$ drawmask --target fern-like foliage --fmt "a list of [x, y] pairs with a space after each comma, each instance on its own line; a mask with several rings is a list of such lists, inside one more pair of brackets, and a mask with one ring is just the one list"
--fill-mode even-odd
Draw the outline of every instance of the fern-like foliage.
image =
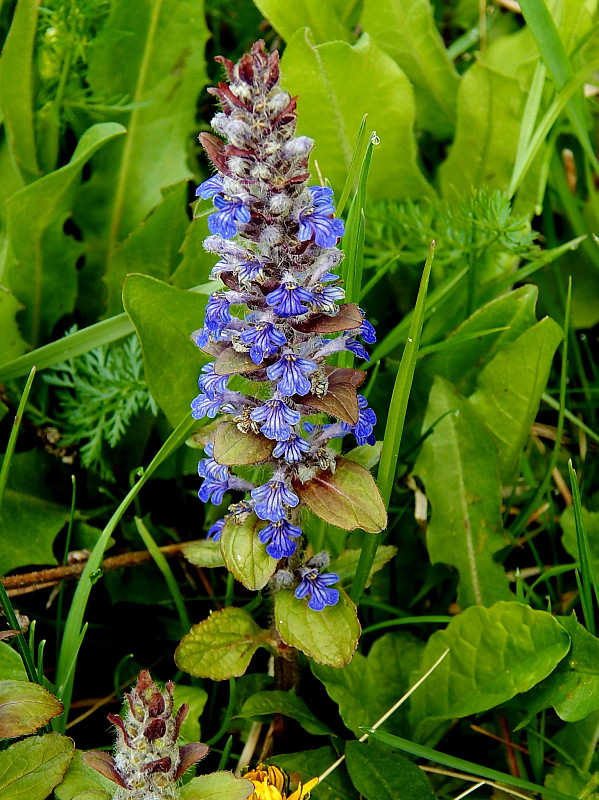
[[528, 217], [514, 215], [508, 196], [504, 192], [479, 189], [456, 204], [439, 199], [399, 204], [391, 202], [376, 203], [368, 208], [369, 228], [365, 254], [372, 265], [399, 255], [403, 265], [421, 265], [425, 259], [432, 239], [436, 241], [435, 265], [446, 273], [453, 264], [461, 266], [475, 259], [478, 263], [479, 281], [490, 279], [512, 265], [515, 258], [533, 259], [540, 252]]
[[62, 431], [61, 444], [65, 446], [78, 445], [82, 465], [100, 473], [101, 477], [107, 480], [113, 479], [112, 470], [106, 458], [105, 447], [114, 448], [124, 435], [133, 417], [141, 411], [149, 409], [156, 415], [157, 409], [144, 380], [140, 345], [136, 336], [131, 336], [121, 344], [110, 347], [106, 345], [96, 348], [77, 358], [55, 365], [44, 374], [44, 381], [55, 388], [55, 399], [58, 409], [55, 418]]

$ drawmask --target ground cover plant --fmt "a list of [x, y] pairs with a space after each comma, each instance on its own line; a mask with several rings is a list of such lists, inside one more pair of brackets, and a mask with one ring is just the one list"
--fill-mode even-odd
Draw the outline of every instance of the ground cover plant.
[[599, 10], [594, 0], [349, 1], [215, 0], [5, 0], [0, 3], [0, 442], [0, 602], [0, 798], [7, 799], [380, 800], [506, 796], [585, 799], [599, 796], [599, 544], [597, 331], [599, 304], [597, 113]]

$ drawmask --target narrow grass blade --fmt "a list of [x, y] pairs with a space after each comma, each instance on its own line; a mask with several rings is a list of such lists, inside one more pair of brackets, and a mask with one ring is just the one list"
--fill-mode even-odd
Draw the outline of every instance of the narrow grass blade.
[[182, 631], [181, 635], [185, 634], [191, 629], [191, 624], [179, 586], [171, 569], [167, 561], [154, 540], [150, 532], [140, 518], [136, 517], [135, 522], [139, 534], [157, 566], [163, 575], [178, 613]]
[[[558, 91], [564, 87], [573, 76], [573, 72], [571, 64], [554, 21], [544, 0], [522, 0], [520, 6], [525, 20]], [[575, 132], [595, 170], [599, 173], [599, 165], [585, 123], [584, 103], [582, 93], [569, 99], [567, 106], [568, 114]]]
[[368, 115], [364, 114], [362, 118], [354, 147], [353, 153], [345, 183], [337, 207], [337, 214], [341, 217], [346, 204], [355, 184], [357, 175], [360, 168], [361, 160], [360, 158], [363, 151], [366, 132], [366, 123]]
[[[432, 242], [426, 261], [407, 339], [397, 375], [390, 404], [377, 480], [384, 504], [388, 507], [394, 481], [408, 401], [418, 356], [420, 339], [425, 317], [426, 298], [436, 243]], [[382, 534], [373, 534], [365, 537], [351, 592], [352, 598], [357, 605], [365, 588]]]
[[515, 174], [520, 169], [525, 157], [525, 155], [531, 140], [541, 104], [547, 69], [544, 63], [540, 60], [536, 68], [525, 105], [520, 128], [519, 137], [513, 171]]
[[92, 587], [99, 574], [103, 556], [111, 536], [127, 509], [159, 465], [175, 451], [198, 426], [198, 422], [186, 416], [177, 427], [160, 449], [139, 480], [132, 488], [111, 517], [93, 549], [79, 580], [66, 621], [58, 659], [56, 678], [57, 693], [65, 707], [65, 712], [57, 718], [54, 726], [56, 730], [64, 731], [73, 688], [73, 667], [79, 646], [83, 621]]
[[541, 793], [545, 796], [559, 800], [576, 800], [571, 796], [563, 793], [550, 787], [538, 785], [523, 779], [446, 754], [433, 749], [381, 731], [369, 729], [364, 729], [372, 738], [388, 746], [399, 749], [410, 754], [454, 769], [536, 793]]
[[20, 425], [36, 371], [36, 365], [32, 366], [21, 397], [11, 431], [0, 471], [0, 505], [1, 505], [8, 478], [12, 457], [14, 453]]
[[[599, 443], [599, 435], [593, 430], [585, 424], [575, 415], [567, 409], [564, 409], [564, 416], [574, 425], [582, 431], [591, 439]], [[559, 411], [560, 406], [558, 402], [548, 394], [544, 393], [542, 396], [542, 400], [553, 409]]]
[[596, 632], [591, 586], [593, 588], [595, 599], [599, 604], [599, 578], [596, 573], [593, 562], [587, 534], [582, 514], [582, 506], [577, 476], [570, 459], [568, 463], [568, 468], [572, 494], [580, 569], [580, 577], [579, 584], [580, 596], [586, 627], [594, 636]]
[[467, 341], [480, 338], [489, 335], [507, 330], [509, 327], [499, 327], [487, 329], [453, 337], [422, 348], [419, 352], [418, 357], [421, 358], [425, 356], [451, 348], [451, 347], [458, 346]]
[[39, 370], [68, 359], [73, 358], [101, 345], [117, 340], [134, 332], [134, 328], [127, 314], [123, 313], [85, 328], [39, 348], [18, 358], [0, 365], [0, 380], [5, 381], [20, 377], [28, 372], [33, 364]]

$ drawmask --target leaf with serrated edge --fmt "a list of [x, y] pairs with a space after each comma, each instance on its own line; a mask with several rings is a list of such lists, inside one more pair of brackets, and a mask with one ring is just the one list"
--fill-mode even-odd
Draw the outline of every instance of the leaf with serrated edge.
[[188, 561], [196, 566], [208, 568], [212, 568], [226, 566], [220, 548], [220, 542], [212, 539], [204, 539], [186, 543], [182, 549], [182, 554]]
[[349, 663], [356, 649], [361, 629], [357, 616], [356, 607], [344, 591], [340, 589], [339, 602], [333, 606], [326, 606], [323, 611], [315, 611], [309, 608], [306, 599], [298, 600], [292, 590], [282, 590], [277, 593], [275, 599], [275, 623], [282, 640], [288, 645], [298, 648], [318, 663], [340, 668]]
[[256, 434], [250, 431], [242, 433], [235, 422], [225, 421], [220, 424], [215, 433], [213, 458], [217, 463], [228, 466], [249, 465], [263, 462], [271, 456], [275, 443], [261, 434]]
[[[558, 621], [547, 612], [534, 610], [520, 603], [501, 601], [488, 608], [472, 606], [453, 619], [445, 630], [434, 633], [427, 643], [418, 673], [413, 676], [414, 681], [433, 665], [447, 648], [451, 651], [436, 669], [434, 681], [426, 681], [412, 694], [410, 714], [413, 724], [419, 726], [414, 734], [415, 740], [419, 739], [420, 726], [434, 720], [460, 718], [489, 709], [504, 702], [521, 692], [528, 690], [550, 674], [570, 648], [570, 637]], [[446, 691], [439, 691], [440, 686], [446, 687]]]
[[346, 530], [361, 528], [368, 532], [377, 533], [387, 526], [387, 517], [384, 505], [377, 486], [371, 474], [361, 466], [339, 456], [335, 473], [323, 471], [310, 480], [303, 484], [298, 480], [294, 481], [293, 486], [300, 499], [319, 517], [330, 523]]
[[349, 425], [354, 425], [358, 422], [359, 416], [358, 400], [356, 389], [349, 383], [329, 377], [329, 383], [327, 393], [322, 397], [309, 394], [302, 398], [303, 403], [311, 408], [336, 417]]
[[41, 737], [30, 737], [16, 743], [0, 753], [0, 797], [4, 800], [44, 800], [52, 790], [61, 780], [74, 754], [74, 744], [71, 739], [54, 731]]
[[256, 365], [247, 353], [239, 352], [235, 350], [231, 345], [220, 352], [217, 357], [214, 366], [214, 373], [218, 375], [244, 374], [254, 372], [262, 368], [262, 365]]
[[26, 681], [12, 680], [0, 680], [0, 738], [13, 738], [34, 733], [41, 727], [64, 710], [61, 702], [43, 687], [37, 684]]
[[252, 514], [241, 523], [236, 523], [232, 517], [228, 518], [223, 529], [220, 541], [221, 551], [228, 570], [232, 573], [234, 577], [250, 590], [255, 591], [263, 589], [276, 569], [277, 561], [266, 553], [265, 545], [259, 542], [258, 533], [267, 524]]
[[195, 777], [177, 791], [179, 800], [246, 800], [255, 789], [252, 783], [242, 778], [237, 778], [230, 772], [219, 771], [211, 774]]
[[183, 638], [175, 653], [175, 661], [178, 667], [194, 676], [222, 680], [243, 675], [247, 668], [253, 655], [259, 647], [267, 643], [268, 633], [259, 627], [248, 613], [242, 609], [229, 607], [213, 613], [204, 621], [192, 627], [191, 631]]

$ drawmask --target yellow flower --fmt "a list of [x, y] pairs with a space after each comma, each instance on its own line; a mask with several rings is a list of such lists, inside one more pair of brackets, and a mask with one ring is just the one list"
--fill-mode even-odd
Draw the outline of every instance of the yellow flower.
[[288, 779], [284, 772], [275, 766], [266, 766], [260, 765], [255, 769], [248, 772], [242, 777], [252, 782], [255, 788], [253, 793], [247, 800], [309, 800], [310, 791], [318, 784], [318, 778], [313, 779], [304, 785], [300, 784], [292, 794], [288, 794]]

